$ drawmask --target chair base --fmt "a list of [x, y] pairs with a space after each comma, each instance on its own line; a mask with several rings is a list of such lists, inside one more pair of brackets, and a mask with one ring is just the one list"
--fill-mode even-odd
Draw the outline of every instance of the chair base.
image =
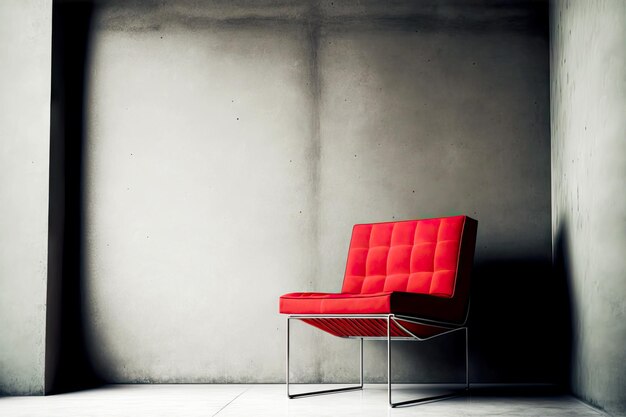
[[[468, 329], [465, 325], [453, 328], [446, 324], [428, 324], [448, 329], [444, 332], [427, 338], [420, 338], [414, 335], [412, 338], [399, 338], [399, 340], [407, 340], [424, 341], [439, 336], [460, 330], [465, 330], [465, 366], [466, 374], [465, 389], [446, 394], [426, 397], [398, 402], [393, 402], [392, 398], [391, 355], [391, 341], [394, 340], [391, 335], [392, 322], [397, 320], [406, 321], [411, 320], [404, 317], [398, 318], [391, 314], [386, 315], [373, 315], [367, 316], [363, 315], [345, 316], [341, 317], [345, 319], [366, 320], [368, 319], [375, 320], [385, 319], [387, 326], [387, 380], [388, 402], [391, 408], [428, 403], [457, 397], [468, 394], [469, 389], [469, 366], [468, 343]], [[313, 391], [294, 394], [290, 393], [290, 319], [297, 319], [324, 318], [333, 318], [337, 316], [303, 315], [291, 315], [287, 316], [286, 335], [286, 389], [288, 398], [293, 399], [311, 396], [320, 395], [359, 390], [363, 390], [363, 344], [364, 338], [359, 338], [360, 342], [360, 353], [359, 357], [360, 371], [360, 380], [359, 385], [344, 387], [333, 389]], [[414, 322], [419, 322], [416, 318]]]

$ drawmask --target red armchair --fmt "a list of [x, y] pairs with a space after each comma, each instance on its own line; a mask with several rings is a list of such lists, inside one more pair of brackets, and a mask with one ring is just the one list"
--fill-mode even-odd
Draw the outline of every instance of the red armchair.
[[[470, 273], [472, 268], [477, 228], [477, 221], [466, 216], [456, 216], [443, 218], [355, 225], [352, 233], [343, 285], [341, 293], [289, 293], [280, 297], [280, 313], [287, 315], [286, 380], [288, 398], [294, 398], [317, 394], [363, 389], [363, 339], [387, 340], [387, 370], [388, 400], [391, 407], [444, 398], [458, 394], [452, 394], [400, 402], [392, 402], [391, 377], [391, 340], [410, 340], [423, 341], [452, 332], [464, 330], [466, 342], [466, 379], [465, 390], [469, 389], [468, 333], [466, 322], [469, 306]], [[289, 387], [289, 375], [290, 321], [293, 319], [302, 321], [335, 336], [360, 340], [360, 385], [337, 389], [291, 394]]]

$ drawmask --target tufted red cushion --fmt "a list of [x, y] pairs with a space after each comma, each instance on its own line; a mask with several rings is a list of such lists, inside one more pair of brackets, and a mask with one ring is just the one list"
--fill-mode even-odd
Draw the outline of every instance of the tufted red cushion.
[[292, 293], [283, 295], [280, 299], [280, 312], [287, 314], [398, 314], [428, 319], [459, 323], [464, 322], [469, 298], [469, 276], [473, 260], [477, 222], [466, 215], [432, 219], [355, 225], [352, 233], [343, 285], [341, 293]]
[[452, 297], [455, 289], [455, 282], [461, 237], [466, 216], [386, 223], [354, 225], [343, 285], [342, 293], [365, 294], [394, 291], [398, 291], [428, 294], [443, 297]]

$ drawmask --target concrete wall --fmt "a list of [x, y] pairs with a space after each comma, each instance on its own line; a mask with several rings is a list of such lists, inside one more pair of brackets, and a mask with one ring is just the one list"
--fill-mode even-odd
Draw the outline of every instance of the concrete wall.
[[46, 314], [46, 286], [48, 223], [48, 179], [50, 87], [51, 0], [8, 0], [0, 2], [0, 92], [0, 224], [2, 247], [0, 254], [0, 394], [42, 394], [44, 389], [44, 369]]
[[[540, 311], [547, 307], [531, 288], [537, 284], [551, 287], [546, 269], [550, 254], [549, 227], [549, 163], [548, 44], [539, 21], [516, 31], [503, 14], [490, 15], [490, 8], [474, 10], [458, 4], [455, 11], [466, 16], [470, 22], [461, 22], [433, 10], [423, 18], [406, 14], [381, 23], [374, 14], [322, 26], [320, 41], [321, 103], [320, 119], [321, 135], [319, 218], [319, 287], [339, 292], [345, 264], [345, 250], [351, 225], [356, 223], [448, 215], [464, 213], [479, 219], [479, 235], [476, 254], [475, 299], [472, 308], [471, 379], [484, 382], [552, 381], [554, 371], [545, 359], [553, 354], [524, 339], [518, 331], [528, 326], [528, 318], [520, 319], [521, 298], [531, 296]], [[409, 365], [399, 366], [395, 373], [402, 381], [460, 381], [463, 376], [462, 336], [421, 344], [399, 344], [397, 357]], [[385, 382], [384, 344], [371, 343], [366, 370], [368, 380]], [[354, 347], [345, 347], [345, 355], [328, 355], [320, 364], [323, 379], [337, 380], [355, 365], [341, 366]], [[347, 342], [325, 339], [329, 353]], [[494, 302], [505, 293], [510, 307]], [[513, 330], [504, 325], [504, 318], [521, 326]], [[525, 269], [530, 276], [515, 276], [515, 268]], [[519, 351], [534, 352], [535, 364]]]
[[[465, 213], [480, 220], [472, 349], [472, 380], [485, 382], [544, 381], [554, 378], [550, 334], [532, 319], [546, 312], [551, 254], [547, 7], [542, 3], [457, 2], [406, 2], [383, 8], [375, 2], [254, 2], [214, 3], [210, 5], [179, 1], [155, 7], [149, 2], [108, 3], [95, 11], [87, 102], [85, 287], [86, 325], [95, 369], [112, 382], [279, 382], [284, 380], [284, 320], [277, 315], [277, 296], [290, 291], [336, 291], [340, 288], [350, 231], [353, 223]], [[356, 365], [349, 362], [358, 346], [294, 325], [294, 378], [303, 381], [344, 381], [356, 377]], [[410, 361], [398, 374], [398, 381], [454, 380], [462, 378], [462, 340], [453, 338], [428, 345], [402, 346], [397, 357]], [[381, 345], [371, 343], [366, 346], [366, 377], [371, 381], [384, 379]], [[538, 339], [527, 338], [524, 331], [533, 331]]]
[[620, 0], [608, 1], [554, 1], [551, 6], [551, 55], [553, 235], [556, 263], [569, 290], [571, 302], [571, 389], [583, 399], [616, 415], [626, 415], [626, 312], [623, 305], [626, 292], [626, 197], [624, 193], [626, 181], [626, 48], [626, 3]]
[[113, 381], [196, 382], [278, 381], [283, 374], [281, 355], [284, 325], [277, 313], [277, 296], [293, 288], [312, 289], [315, 281], [316, 219], [314, 124], [311, 119], [314, 103], [311, 87], [307, 29], [287, 22], [278, 26], [257, 24], [202, 28], [173, 21], [159, 21], [159, 29], [130, 29], [125, 25], [116, 26], [112, 10], [95, 16], [97, 28], [94, 37], [87, 151], [87, 301], [96, 363], [105, 377]]

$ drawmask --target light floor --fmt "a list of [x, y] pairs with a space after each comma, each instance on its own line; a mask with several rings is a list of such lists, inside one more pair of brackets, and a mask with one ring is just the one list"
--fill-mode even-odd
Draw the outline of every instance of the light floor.
[[[387, 404], [386, 385], [366, 385], [365, 390], [287, 400], [284, 385], [111, 385], [85, 391], [42, 397], [0, 397], [0, 417], [24, 416], [33, 417], [77, 417], [104, 416], [108, 417], [175, 416], [179, 417], [196, 416], [208, 417], [251, 416], [363, 416], [539, 416], [544, 417], [561, 416], [574, 417], [603, 415], [571, 396], [534, 392], [524, 393], [475, 389], [467, 396], [402, 408], [390, 409]], [[400, 386], [393, 401], [406, 399], [410, 396], [431, 395], [439, 393], [428, 386]], [[334, 386], [293, 386], [295, 391], [306, 389], [327, 389]]]

